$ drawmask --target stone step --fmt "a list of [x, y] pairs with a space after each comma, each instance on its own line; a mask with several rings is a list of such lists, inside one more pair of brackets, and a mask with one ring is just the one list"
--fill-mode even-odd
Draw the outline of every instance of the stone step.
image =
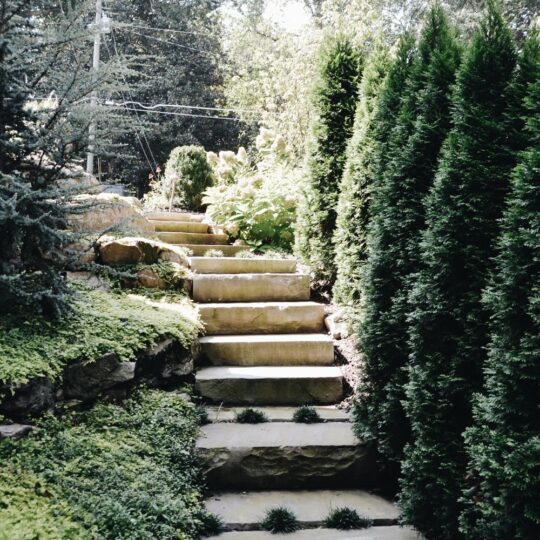
[[206, 223], [186, 221], [186, 222], [179, 221], [151, 220], [151, 222], [154, 226], [156, 232], [179, 232], [196, 233], [209, 234], [209, 227]]
[[199, 339], [203, 355], [212, 365], [247, 366], [287, 366], [332, 365], [334, 361], [334, 349], [333, 340], [326, 334], [273, 334], [239, 335], [207, 336]]
[[[206, 408], [210, 422], [218, 423], [221, 422], [235, 422], [237, 413], [245, 410], [245, 407], [231, 407], [207, 406]], [[262, 406], [255, 409], [262, 411], [266, 416], [269, 422], [292, 422], [294, 413], [298, 408], [292, 407]], [[324, 422], [345, 422], [350, 420], [350, 413], [343, 409], [340, 409], [333, 405], [327, 406], [314, 406], [314, 408]]]
[[319, 424], [295, 424], [293, 430], [289, 421], [257, 424], [233, 424], [221, 423], [204, 425], [196, 445], [210, 489], [244, 490], [295, 489], [319, 489], [361, 487], [372, 484], [375, 467], [374, 457], [368, 452], [367, 447], [356, 438], [349, 422], [338, 422]]
[[217, 303], [199, 304], [198, 308], [207, 333], [211, 335], [219, 335], [257, 333], [283, 333], [322, 332], [324, 328], [324, 305], [312, 302], [237, 302], [235, 303]]
[[190, 250], [193, 256], [205, 256], [207, 252], [211, 250], [213, 251], [218, 250], [222, 252], [226, 257], [234, 257], [235, 254], [245, 251], [249, 251], [250, 248], [247, 246], [227, 245], [223, 245], [197, 244], [179, 244], [180, 246]]
[[225, 245], [227, 244], [229, 239], [228, 235], [220, 234], [177, 232], [159, 232], [155, 234], [161, 241], [173, 244], [188, 244], [211, 245], [212, 249], [216, 249], [216, 246]]
[[359, 490], [299, 490], [295, 491], [229, 492], [217, 493], [206, 499], [205, 504], [208, 511], [220, 516], [225, 524], [227, 530], [259, 530], [261, 522], [268, 510], [280, 506], [285, 506], [293, 512], [302, 528], [311, 528], [322, 527], [326, 518], [333, 509], [345, 507], [356, 510], [359, 515], [370, 520], [374, 526], [396, 525], [398, 521], [399, 512], [396, 506], [382, 497]]
[[269, 366], [259, 367], [211, 367], [200, 369], [196, 374], [196, 388], [200, 395], [208, 400], [220, 403], [244, 405], [279, 405], [332, 404], [341, 401], [343, 394], [343, 375], [339, 367], [289, 366], [285, 367]]
[[[382, 527], [371, 527], [367, 529], [348, 531], [341, 531], [334, 529], [311, 529], [303, 530], [290, 534], [286, 535], [287, 540], [397, 540], [422, 540], [422, 537], [410, 527], [388, 526]], [[206, 540], [275, 540], [276, 535], [268, 532], [256, 531], [235, 531], [233, 532], [226, 532], [217, 536], [210, 537]]]
[[155, 221], [180, 221], [184, 222], [188, 221], [195, 222], [201, 222], [205, 219], [205, 214], [200, 213], [180, 212], [150, 212], [145, 214], [145, 216], [148, 220]]
[[295, 260], [289, 259], [269, 259], [260, 257], [254, 258], [220, 257], [190, 257], [190, 263], [191, 269], [196, 272], [202, 274], [233, 274], [266, 273], [295, 273], [297, 264]]
[[193, 298], [195, 302], [247, 302], [252, 301], [256, 302], [273, 301], [307, 301], [310, 297], [310, 283], [309, 276], [301, 274], [268, 273], [266, 274], [207, 274], [195, 275], [193, 281]]

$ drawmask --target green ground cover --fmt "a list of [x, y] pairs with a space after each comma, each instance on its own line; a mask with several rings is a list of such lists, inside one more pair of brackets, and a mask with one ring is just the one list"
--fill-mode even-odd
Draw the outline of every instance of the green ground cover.
[[186, 540], [198, 537], [208, 521], [201, 507], [201, 479], [193, 451], [198, 429], [198, 415], [195, 407], [184, 394], [142, 389], [121, 404], [99, 403], [89, 411], [69, 413], [60, 418], [50, 415], [39, 420], [36, 429], [27, 438], [17, 441], [8, 440], [0, 442], [0, 540], [53, 539], [113, 539], [117, 540], [160, 539]]
[[24, 312], [3, 316], [0, 320], [0, 381], [15, 386], [23, 384], [34, 377], [47, 377], [54, 380], [60, 376], [65, 365], [76, 360], [86, 360], [91, 361], [108, 352], [115, 352], [123, 361], [131, 359], [134, 353], [154, 344], [165, 337], [177, 338], [183, 345], [189, 346], [196, 337], [200, 327], [195, 309], [189, 301], [178, 297], [173, 300], [182, 302], [182, 317], [176, 312], [149, 305], [144, 298], [131, 295], [110, 293], [97, 290], [79, 289], [73, 300], [71, 312], [64, 319], [51, 321], [39, 316]]

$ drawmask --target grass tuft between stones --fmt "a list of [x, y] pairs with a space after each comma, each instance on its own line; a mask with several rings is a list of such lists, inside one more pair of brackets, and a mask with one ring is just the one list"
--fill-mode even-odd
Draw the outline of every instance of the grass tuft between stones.
[[370, 527], [373, 524], [371, 520], [358, 514], [356, 510], [346, 507], [338, 508], [331, 511], [325, 520], [324, 524], [328, 528], [344, 530], [363, 529]]
[[262, 411], [255, 409], [249, 408], [237, 413], [235, 417], [237, 423], [251, 424], [255, 424], [268, 422], [268, 417]]
[[297, 408], [294, 413], [293, 418], [294, 422], [299, 423], [304, 423], [308, 424], [315, 423], [319, 423], [323, 421], [321, 417], [314, 407], [305, 405]]
[[200, 537], [208, 537], [218, 535], [224, 531], [224, 524], [222, 518], [219, 516], [210, 512], [202, 511], [199, 516], [200, 524]]
[[267, 511], [265, 517], [261, 523], [261, 528], [273, 534], [288, 534], [299, 530], [300, 526], [294, 513], [286, 507], [277, 507]]

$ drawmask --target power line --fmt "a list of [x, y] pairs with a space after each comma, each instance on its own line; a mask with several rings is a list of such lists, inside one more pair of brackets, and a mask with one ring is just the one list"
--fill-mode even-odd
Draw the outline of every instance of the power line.
[[152, 105], [146, 105], [136, 101], [126, 101], [122, 103], [111, 102], [112, 104], [117, 105], [136, 105], [146, 110], [153, 110], [157, 108], [168, 108], [191, 109], [225, 112], [230, 112], [234, 113], [238, 112], [256, 114], [263, 114], [263, 112], [254, 110], [225, 108], [214, 107], [196, 106], [190, 105], [168, 104], [163, 103]]
[[201, 53], [217, 58], [220, 56], [212, 52], [180, 44], [176, 42], [165, 40], [152, 36], [138, 32], [133, 31], [126, 28], [126, 31], [136, 35], [140, 36], [163, 43], [172, 45], [181, 48]]
[[[151, 153], [152, 152], [147, 140], [146, 139], [147, 146], [146, 150], [144, 146], [140, 136], [138, 132], [135, 132], [138, 141], [146, 161], [149, 166], [150, 170], [154, 173], [154, 168], [147, 152]], [[138, 122], [139, 124], [140, 130], [144, 135], [144, 130], [141, 122], [138, 116], [136, 116]], [[112, 56], [107, 42], [105, 39], [105, 44], [110, 57]], [[127, 83], [124, 76], [122, 75], [124, 82], [127, 87]], [[155, 165], [156, 163], [153, 155], [151, 155], [153, 161]], [[115, 46], [115, 53], [118, 57], [118, 52]], [[125, 100], [125, 97], [121, 90], [120, 93]], [[115, 44], [113, 35], [113, 44]]]
[[236, 118], [208, 115], [201, 115], [185, 113], [181, 113], [168, 111], [163, 111], [143, 109], [131, 108], [114, 105], [105, 103], [104, 105], [113, 109], [120, 109], [144, 113], [186, 117], [199, 118], [212, 119], [216, 119], [228, 121], [234, 121], [239, 122], [240, 120]]
[[168, 32], [181, 34], [198, 35], [203, 35], [212, 36], [211, 32], [188, 31], [176, 30], [168, 28], [157, 28], [149, 26], [131, 24], [129, 23], [122, 23], [118, 22], [120, 23], [115, 23], [116, 26], [123, 27], [129, 27], [143, 29], [158, 31]]

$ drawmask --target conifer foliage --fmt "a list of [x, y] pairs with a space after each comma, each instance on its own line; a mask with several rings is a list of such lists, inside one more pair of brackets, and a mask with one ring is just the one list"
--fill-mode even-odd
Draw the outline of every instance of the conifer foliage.
[[347, 148], [345, 170], [339, 188], [339, 194], [336, 229], [334, 237], [337, 271], [337, 278], [333, 289], [334, 299], [339, 305], [351, 307], [358, 304], [359, 300], [361, 266], [366, 257], [366, 235], [369, 218], [369, 198], [375, 170], [375, 160], [378, 147], [375, 136], [374, 119], [377, 113], [377, 104], [381, 87], [384, 83], [390, 61], [387, 49], [379, 44], [371, 54], [363, 73], [352, 135]]
[[475, 35], [458, 74], [453, 100], [453, 127], [443, 146], [434, 186], [427, 201], [426, 218], [427, 225], [422, 244], [422, 267], [411, 295], [411, 351], [407, 397], [407, 411], [411, 421], [414, 443], [407, 448], [402, 470], [401, 506], [406, 520], [414, 525], [429, 538], [452, 540], [459, 538], [458, 519], [462, 506], [458, 501], [466, 471], [466, 456], [462, 436], [472, 417], [471, 395], [482, 386], [482, 367], [487, 341], [487, 312], [481, 300], [492, 264], [510, 173], [514, 165], [514, 156], [509, 145], [512, 135], [507, 115], [509, 106], [508, 89], [516, 63], [516, 53], [510, 32], [493, 2], [489, 1], [486, 16]]
[[377, 440], [379, 451], [389, 460], [399, 462], [410, 432], [402, 403], [404, 399], [404, 387], [407, 380], [405, 368], [408, 361], [408, 296], [412, 275], [418, 271], [420, 234], [424, 226], [424, 210], [423, 201], [432, 183], [440, 148], [450, 126], [450, 87], [453, 83], [460, 56], [460, 50], [453, 32], [442, 9], [437, 5], [428, 14], [396, 124], [389, 143], [390, 158], [381, 172], [381, 185], [374, 195], [376, 212], [373, 219], [370, 236], [371, 249], [366, 267], [364, 298], [365, 309], [361, 329], [361, 346], [365, 356], [365, 375], [362, 396], [357, 408], [357, 431], [361, 437]]
[[37, 147], [38, 134], [28, 126], [35, 120], [25, 106], [26, 100], [31, 89], [26, 81], [24, 66], [17, 58], [23, 48], [29, 42], [25, 39], [32, 31], [23, 2], [14, 2], [10, 7], [4, 5], [1, 15], [2, 41], [0, 45], [0, 225], [2, 232], [0, 239], [0, 305], [3, 310], [18, 303], [35, 303], [53, 311], [63, 293], [64, 287], [49, 258], [58, 256], [57, 249], [61, 244], [61, 234], [55, 231], [63, 226], [64, 217], [59, 205], [53, 199], [48, 180], [52, 173], [40, 166], [39, 155], [33, 159], [28, 155]]
[[322, 49], [320, 60], [320, 77], [314, 93], [315, 120], [313, 126], [313, 135], [308, 162], [308, 176], [304, 196], [298, 211], [297, 236], [296, 249], [299, 255], [310, 267], [317, 278], [332, 281], [335, 276], [335, 266], [332, 236], [335, 228], [338, 188], [344, 169], [347, 144], [352, 132], [362, 65], [362, 56], [345, 37], [337, 37], [326, 42]]
[[527, 46], [536, 60], [535, 66], [528, 64], [536, 80], [531, 86], [526, 105], [530, 115], [525, 132], [528, 137], [529, 147], [523, 154], [513, 174], [508, 206], [504, 218], [502, 235], [494, 280], [485, 297], [491, 316], [491, 341], [486, 368], [486, 390], [475, 405], [475, 425], [467, 431], [467, 446], [471, 472], [469, 485], [464, 495], [467, 505], [463, 518], [463, 527], [467, 538], [475, 538], [535, 540], [540, 537], [540, 517], [538, 513], [538, 495], [540, 491], [540, 417], [538, 413], [540, 390], [540, 191], [540, 43], [537, 36], [533, 36]]

